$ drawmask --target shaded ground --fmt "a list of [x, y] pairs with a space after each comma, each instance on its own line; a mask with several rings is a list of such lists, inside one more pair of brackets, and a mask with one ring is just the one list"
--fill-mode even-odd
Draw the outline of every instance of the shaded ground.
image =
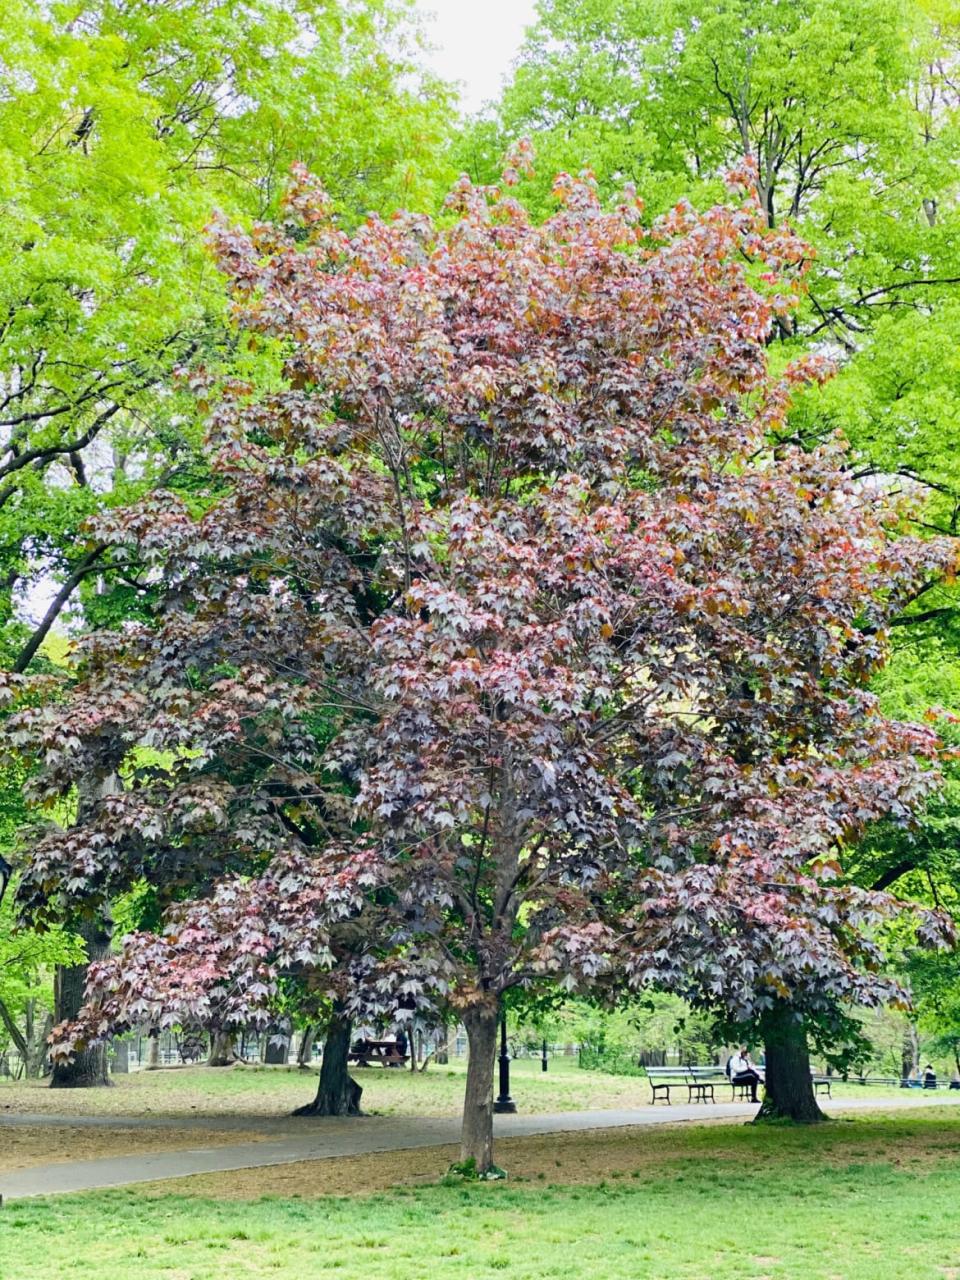
[[312, 1199], [331, 1170], [288, 1166], [259, 1176], [296, 1176], [295, 1191], [268, 1183], [247, 1189], [292, 1191], [279, 1197], [235, 1200], [246, 1174], [222, 1175], [206, 1182], [207, 1197], [195, 1194], [201, 1183], [22, 1202], [2, 1209], [4, 1280], [43, 1280], [77, 1274], [136, 1274], [155, 1280], [300, 1279], [335, 1275], [342, 1280], [492, 1280], [505, 1271], [517, 1280], [849, 1280], [960, 1280], [960, 1115], [955, 1109], [846, 1120], [804, 1131], [723, 1124], [506, 1140], [499, 1153], [515, 1176], [505, 1184], [412, 1185], [385, 1192], [374, 1188], [418, 1177], [413, 1159], [443, 1164], [445, 1151], [406, 1153], [400, 1168], [392, 1154], [343, 1163], [366, 1194]]
[[[122, 1155], [130, 1155], [221, 1146], [236, 1141], [235, 1132], [206, 1128], [160, 1128], [117, 1126], [92, 1128], [45, 1125], [41, 1127], [3, 1127], [0, 1145], [0, 1173], [46, 1165]], [[245, 1132], [245, 1141], [256, 1141], [266, 1136], [253, 1132]]]
[[[497, 1157], [513, 1181], [535, 1181], [567, 1186], [595, 1184], [609, 1178], [668, 1176], [708, 1160], [735, 1170], [747, 1164], [752, 1177], [785, 1164], [837, 1168], [865, 1158], [887, 1161], [892, 1169], [928, 1171], [960, 1155], [960, 1119], [954, 1111], [936, 1110], [920, 1121], [871, 1113], [869, 1117], [843, 1118], [815, 1131], [764, 1129], [758, 1132], [721, 1118], [700, 1122], [502, 1138], [497, 1141]], [[222, 1199], [255, 1199], [265, 1196], [322, 1197], [332, 1195], [356, 1195], [406, 1188], [440, 1180], [459, 1153], [456, 1145], [452, 1145], [210, 1174], [142, 1186], [144, 1196], [181, 1195]]]
[[[405, 1116], [370, 1116], [357, 1118], [247, 1119], [227, 1115], [219, 1120], [211, 1118], [154, 1119], [147, 1121], [128, 1118], [121, 1122], [123, 1128], [163, 1128], [164, 1133], [182, 1128], [194, 1132], [197, 1145], [179, 1150], [150, 1149], [136, 1153], [43, 1164], [0, 1173], [0, 1193], [8, 1203], [23, 1198], [118, 1187], [149, 1181], [319, 1161], [333, 1162], [385, 1152], [403, 1152], [449, 1145], [459, 1139], [459, 1121], [453, 1117]], [[753, 1105], [727, 1103], [710, 1106], [686, 1105], [590, 1111], [503, 1115], [495, 1117], [496, 1140], [637, 1126], [660, 1128], [681, 1120], [698, 1124], [715, 1119], [740, 1124], [756, 1115]], [[895, 1112], [939, 1112], [960, 1114], [956, 1099], [946, 1107], [927, 1095], [915, 1094], [880, 1101], [846, 1100], [831, 1102], [831, 1114], [863, 1112], [879, 1106]], [[0, 1130], [48, 1130], [57, 1123], [53, 1117], [0, 1114]], [[93, 1132], [108, 1130], [113, 1122], [107, 1116], [74, 1117], [61, 1126]], [[204, 1133], [215, 1124], [232, 1137], [218, 1145], [204, 1143]], [[248, 1138], [251, 1126], [264, 1129], [256, 1142]], [[251, 1174], [250, 1186], [259, 1185], [256, 1174]]]

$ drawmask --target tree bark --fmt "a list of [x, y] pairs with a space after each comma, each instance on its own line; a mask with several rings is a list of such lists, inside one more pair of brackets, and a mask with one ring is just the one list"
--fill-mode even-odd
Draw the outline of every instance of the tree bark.
[[902, 1042], [901, 1061], [901, 1079], [906, 1080], [914, 1076], [919, 1071], [919, 1039], [916, 1026], [911, 1021], [905, 1029]]
[[48, 1049], [48, 1040], [53, 1028], [53, 1015], [47, 1011], [38, 1031], [35, 1027], [32, 1033], [32, 1039], [28, 1042], [30, 1046], [30, 1059], [27, 1074], [29, 1078], [40, 1078], [45, 1072], [45, 1066]]
[[315, 1026], [311, 1025], [304, 1029], [300, 1041], [297, 1053], [297, 1064], [301, 1067], [305, 1067], [309, 1066], [312, 1060], [312, 1053], [316, 1030]]
[[498, 1007], [496, 1001], [471, 1006], [465, 1011], [463, 1019], [468, 1039], [468, 1063], [461, 1135], [461, 1163], [473, 1162], [477, 1174], [484, 1174], [493, 1169], [493, 1086], [498, 1018]]
[[[54, 983], [54, 1000], [56, 1021], [71, 1021], [76, 1018], [84, 1002], [88, 964], [106, 957], [112, 937], [112, 921], [107, 910], [99, 919], [81, 921], [72, 926], [85, 943], [87, 963], [69, 967], [57, 966]], [[50, 1088], [106, 1087], [111, 1084], [108, 1072], [107, 1048], [104, 1043], [79, 1051], [71, 1062], [58, 1062], [54, 1064], [50, 1082]]]
[[820, 1123], [827, 1119], [817, 1103], [810, 1069], [809, 1051], [803, 1020], [788, 1004], [780, 1004], [763, 1019], [765, 1065], [764, 1099], [754, 1123], [761, 1123], [772, 1120], [785, 1120], [800, 1124]]
[[0, 1021], [6, 1030], [9, 1037], [20, 1056], [26, 1071], [30, 1056], [30, 1047], [27, 1040], [16, 1023], [12, 1015], [4, 1002], [0, 999]]
[[219, 1030], [212, 1032], [210, 1050], [206, 1064], [211, 1067], [222, 1067], [234, 1065], [237, 1060], [235, 1034], [230, 1031]]
[[336, 1012], [328, 1025], [323, 1052], [317, 1094], [313, 1102], [293, 1111], [295, 1116], [317, 1115], [322, 1116], [353, 1116], [362, 1114], [360, 1106], [362, 1087], [350, 1077], [348, 1059], [352, 1027], [351, 1020]]
[[144, 1070], [156, 1070], [160, 1068], [160, 1033], [157, 1031], [148, 1033], [148, 1041], [147, 1056]]
[[[263, 1056], [263, 1063], [270, 1065], [286, 1065], [289, 1059], [290, 1037], [289, 1026], [277, 1023], [270, 1026], [266, 1034]], [[277, 1035], [283, 1035], [283, 1042], [278, 1042], [273, 1038]]]

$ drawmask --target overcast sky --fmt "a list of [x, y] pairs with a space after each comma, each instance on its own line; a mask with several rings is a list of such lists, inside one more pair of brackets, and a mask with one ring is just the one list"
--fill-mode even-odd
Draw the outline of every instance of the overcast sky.
[[418, 0], [418, 5], [425, 16], [425, 24], [431, 43], [437, 46], [431, 58], [432, 66], [446, 79], [461, 82], [462, 101], [465, 111], [474, 112], [486, 101], [498, 96], [502, 80], [519, 48], [525, 29], [534, 19], [535, 0]]

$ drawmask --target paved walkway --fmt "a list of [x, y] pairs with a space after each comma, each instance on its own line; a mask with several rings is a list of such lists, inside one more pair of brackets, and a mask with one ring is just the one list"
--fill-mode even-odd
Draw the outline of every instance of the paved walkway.
[[[264, 1120], [251, 1117], [203, 1117], [163, 1118], [133, 1117], [19, 1116], [0, 1116], [0, 1126], [38, 1123], [70, 1127], [111, 1124], [116, 1127], [171, 1127], [196, 1129], [200, 1138], [204, 1129], [252, 1128], [276, 1134], [275, 1125], [283, 1124], [282, 1136], [209, 1148], [199, 1147], [174, 1151], [49, 1164], [0, 1175], [0, 1193], [4, 1201], [42, 1195], [92, 1190], [205, 1173], [451, 1144], [459, 1140], [458, 1118], [368, 1117], [349, 1119], [313, 1118]], [[682, 1121], [749, 1119], [755, 1112], [750, 1104], [721, 1103], [712, 1105], [679, 1105], [617, 1110], [600, 1110], [538, 1115], [500, 1115], [494, 1120], [497, 1137], [505, 1137], [652, 1125]], [[891, 1098], [844, 1099], [824, 1104], [829, 1113], [926, 1109], [932, 1106], [960, 1105], [960, 1096], [946, 1094], [934, 1097], [921, 1095]]]

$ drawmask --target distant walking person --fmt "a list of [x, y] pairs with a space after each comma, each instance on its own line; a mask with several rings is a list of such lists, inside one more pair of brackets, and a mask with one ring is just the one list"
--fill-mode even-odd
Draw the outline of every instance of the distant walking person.
[[751, 1101], [756, 1104], [759, 1100], [757, 1094], [757, 1086], [761, 1081], [761, 1077], [751, 1062], [747, 1048], [743, 1046], [733, 1054], [728, 1065], [728, 1074], [733, 1085], [747, 1085], [751, 1091]]

